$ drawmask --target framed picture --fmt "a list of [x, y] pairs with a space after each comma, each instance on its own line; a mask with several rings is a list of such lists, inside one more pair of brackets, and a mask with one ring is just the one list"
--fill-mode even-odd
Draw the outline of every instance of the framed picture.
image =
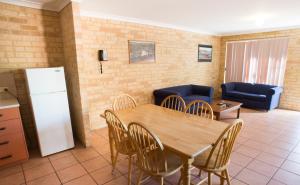
[[210, 45], [205, 45], [199, 44], [198, 47], [198, 62], [211, 62], [212, 60], [212, 46]]
[[154, 63], [155, 61], [155, 43], [150, 41], [134, 41], [130, 40], [129, 42], [128, 40], [129, 56], [129, 62], [132, 63]]

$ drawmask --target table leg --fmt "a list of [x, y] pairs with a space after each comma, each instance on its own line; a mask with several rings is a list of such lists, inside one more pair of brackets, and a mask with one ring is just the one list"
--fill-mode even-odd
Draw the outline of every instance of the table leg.
[[191, 166], [192, 168], [191, 164], [193, 163], [194, 159], [192, 158], [186, 158], [185, 160], [184, 158], [183, 164], [184, 162], [183, 167], [183, 172], [182, 177], [183, 181], [183, 185], [190, 185], [191, 181]]
[[216, 120], [220, 120], [220, 113], [216, 113]]
[[240, 107], [237, 111], [237, 119], [239, 119], [240, 115]]

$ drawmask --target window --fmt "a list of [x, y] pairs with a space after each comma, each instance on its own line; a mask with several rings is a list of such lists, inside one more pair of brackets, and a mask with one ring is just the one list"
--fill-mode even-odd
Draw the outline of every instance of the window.
[[242, 41], [228, 42], [226, 45], [226, 51], [225, 78], [225, 82], [239, 82], [258, 83], [274, 85], [282, 86], [283, 84], [287, 57], [288, 43], [288, 38], [274, 38], [272, 39], [268, 39], [252, 40]]

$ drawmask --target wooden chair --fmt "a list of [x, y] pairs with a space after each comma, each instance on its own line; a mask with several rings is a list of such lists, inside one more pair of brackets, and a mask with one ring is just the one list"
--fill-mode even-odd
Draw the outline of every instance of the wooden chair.
[[172, 175], [180, 170], [182, 166], [181, 158], [170, 152], [167, 152], [158, 137], [142, 125], [143, 124], [133, 122], [129, 124], [128, 129], [129, 133], [133, 146], [137, 153], [137, 163], [140, 170], [137, 181], [137, 185], [140, 185], [143, 174], [144, 173], [151, 176], [160, 177], [160, 184], [163, 185], [164, 183], [164, 177]]
[[125, 155], [129, 156], [128, 175], [128, 185], [132, 184], [131, 183], [131, 177], [132, 161], [132, 157], [135, 153], [135, 152], [131, 144], [130, 137], [129, 139], [128, 133], [128, 129], [116, 115], [113, 111], [109, 110], [105, 110], [105, 115], [106, 121], [108, 125], [109, 136], [109, 140], [111, 153], [111, 159], [113, 168], [112, 172], [114, 172], [116, 166], [118, 155], [119, 153]]
[[134, 98], [127, 94], [122, 94], [124, 95], [121, 95], [115, 98], [115, 99], [113, 103], [113, 109], [114, 111], [119, 110], [125, 109], [134, 108], [138, 105], [137, 104]]
[[[202, 170], [207, 172], [208, 173], [208, 177], [199, 182], [198, 185], [204, 183], [207, 179], [208, 181], [208, 185], [212, 185], [212, 174], [214, 174], [220, 177], [220, 184], [223, 185], [225, 180], [226, 180], [228, 185], [230, 185], [230, 181], [228, 171], [229, 160], [230, 158], [234, 143], [243, 125], [243, 121], [239, 119], [237, 119], [231, 124], [226, 128], [214, 144], [210, 150], [204, 153], [197, 157], [193, 163], [193, 166], [197, 168], [201, 171]], [[201, 173], [198, 175], [201, 176]]]
[[184, 111], [186, 106], [185, 103], [185, 102], [182, 97], [181, 97], [177, 95], [171, 95], [167, 97], [162, 101], [161, 106], [167, 108], [172, 109], [183, 112]]
[[206, 102], [202, 100], [195, 100], [188, 104], [185, 110], [185, 114], [186, 113], [197, 115], [205, 118], [212, 119], [213, 119], [214, 113], [213, 115], [213, 110], [210, 105]]

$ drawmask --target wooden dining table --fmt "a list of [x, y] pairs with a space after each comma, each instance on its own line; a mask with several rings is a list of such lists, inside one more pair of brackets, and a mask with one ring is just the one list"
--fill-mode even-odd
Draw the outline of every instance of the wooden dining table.
[[165, 147], [175, 153], [182, 158], [183, 166], [182, 176], [184, 185], [190, 185], [191, 179], [191, 172], [192, 164], [196, 156], [211, 148], [213, 144], [224, 130], [228, 127], [228, 123], [223, 122], [200, 117], [195, 115], [187, 114], [155, 105], [151, 104], [147, 104], [143, 105], [140, 105], [135, 108], [115, 111], [119, 118], [127, 125], [132, 122], [137, 122], [141, 123], [157, 135]]

